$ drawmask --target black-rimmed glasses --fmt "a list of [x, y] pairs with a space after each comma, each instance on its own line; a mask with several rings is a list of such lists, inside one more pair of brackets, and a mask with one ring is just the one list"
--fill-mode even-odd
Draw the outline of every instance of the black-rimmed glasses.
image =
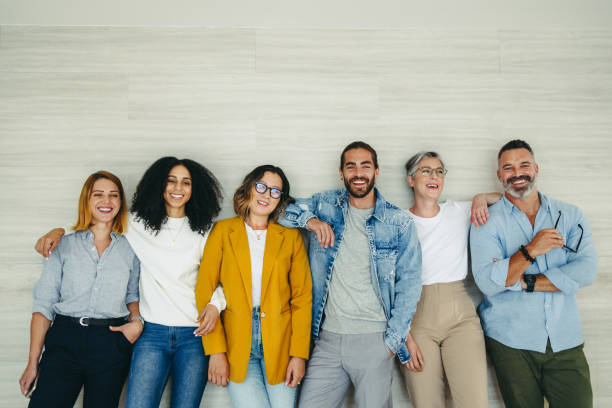
[[[573, 249], [565, 244], [563, 247], [564, 248], [570, 251], [570, 252], [577, 253], [579, 249], [583, 235], [584, 230], [581, 224], [577, 224], [577, 225], [580, 230], [580, 237], [577, 244], [575, 249]], [[559, 211], [559, 214], [554, 226], [556, 230], [561, 217], [561, 211]]]
[[265, 184], [261, 182], [255, 182], [255, 189], [257, 193], [264, 194], [269, 188], [270, 192], [270, 197], [275, 199], [279, 199], [282, 195], [283, 191], [276, 188], [270, 187], [269, 187]]

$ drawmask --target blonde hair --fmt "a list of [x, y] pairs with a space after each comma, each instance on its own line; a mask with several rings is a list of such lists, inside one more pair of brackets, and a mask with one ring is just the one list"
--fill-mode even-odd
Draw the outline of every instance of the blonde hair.
[[82, 188], [80, 195], [78, 207], [78, 216], [76, 224], [71, 229], [78, 231], [86, 230], [91, 226], [92, 215], [89, 206], [90, 198], [93, 187], [96, 181], [100, 179], [107, 179], [114, 183], [118, 188], [120, 195], [121, 206], [113, 222], [112, 231], [121, 235], [127, 228], [127, 206], [123, 187], [119, 178], [113, 174], [109, 172], [101, 170], [90, 175], [85, 182]]

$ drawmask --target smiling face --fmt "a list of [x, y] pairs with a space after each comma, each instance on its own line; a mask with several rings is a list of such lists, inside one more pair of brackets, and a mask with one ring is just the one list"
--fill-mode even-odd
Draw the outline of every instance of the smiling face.
[[258, 181], [259, 182], [265, 184], [268, 188], [266, 192], [262, 193], [257, 192], [254, 183], [251, 188], [250, 195], [250, 200], [248, 205], [249, 209], [249, 214], [253, 216], [262, 216], [269, 217], [274, 211], [279, 204], [280, 198], [272, 198], [270, 194], [270, 188], [275, 188], [282, 191], [283, 186], [281, 177], [277, 174], [272, 172], [266, 171]]
[[539, 169], [538, 165], [535, 162], [533, 155], [525, 148], [520, 148], [504, 151], [499, 159], [497, 174], [498, 178], [503, 185], [506, 192], [511, 196], [517, 198], [523, 198], [529, 196], [535, 189], [535, 185]]
[[375, 184], [376, 179], [379, 173], [379, 169], [375, 167], [371, 153], [367, 150], [362, 148], [356, 148], [345, 152], [343, 169], [339, 173], [350, 195], [356, 198], [362, 198], [368, 195], [372, 190]]
[[192, 189], [192, 179], [189, 171], [184, 165], [177, 165], [171, 169], [167, 177], [166, 186], [163, 196], [165, 201], [167, 210], [180, 210], [184, 213], [184, 207], [191, 197]]
[[119, 188], [115, 183], [108, 179], [100, 178], [93, 185], [89, 198], [89, 210], [92, 216], [91, 224], [106, 222], [113, 222], [116, 216], [119, 212], [121, 208], [121, 198]]
[[[438, 200], [442, 192], [444, 185], [444, 177], [440, 177], [435, 170], [444, 169], [444, 167], [438, 158], [426, 157], [419, 162], [416, 170], [413, 176], [408, 176], [407, 181], [414, 191], [415, 201], [422, 199], [429, 199]], [[424, 176], [421, 171], [423, 169], [431, 169], [429, 176]]]

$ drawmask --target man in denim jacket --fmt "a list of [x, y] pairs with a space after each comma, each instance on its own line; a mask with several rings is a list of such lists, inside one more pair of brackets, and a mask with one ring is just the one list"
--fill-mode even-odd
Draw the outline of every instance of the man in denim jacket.
[[387, 202], [374, 187], [379, 171], [375, 149], [363, 142], [353, 142], [346, 147], [341, 155], [340, 174], [347, 189], [319, 193], [308, 199], [300, 199], [286, 208], [281, 224], [290, 227], [308, 228], [317, 237], [310, 240], [309, 255], [313, 281], [313, 303], [312, 332], [316, 342], [303, 384], [299, 407], [304, 408], [340, 407], [351, 382], [355, 388], [355, 400], [358, 407], [392, 407], [391, 386], [394, 354], [404, 363], [411, 359], [405, 343], [421, 292], [421, 251], [414, 224], [408, 213]]

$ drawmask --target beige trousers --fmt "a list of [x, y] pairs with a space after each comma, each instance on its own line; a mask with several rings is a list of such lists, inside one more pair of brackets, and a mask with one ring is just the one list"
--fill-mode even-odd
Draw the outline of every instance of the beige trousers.
[[422, 372], [411, 372], [402, 365], [402, 372], [413, 403], [418, 408], [445, 408], [445, 374], [451, 392], [454, 408], [476, 408], [488, 406], [486, 357], [483, 331], [473, 303], [466, 290], [464, 281], [423, 285], [422, 294], [411, 327], [411, 332], [423, 355], [424, 365]]

